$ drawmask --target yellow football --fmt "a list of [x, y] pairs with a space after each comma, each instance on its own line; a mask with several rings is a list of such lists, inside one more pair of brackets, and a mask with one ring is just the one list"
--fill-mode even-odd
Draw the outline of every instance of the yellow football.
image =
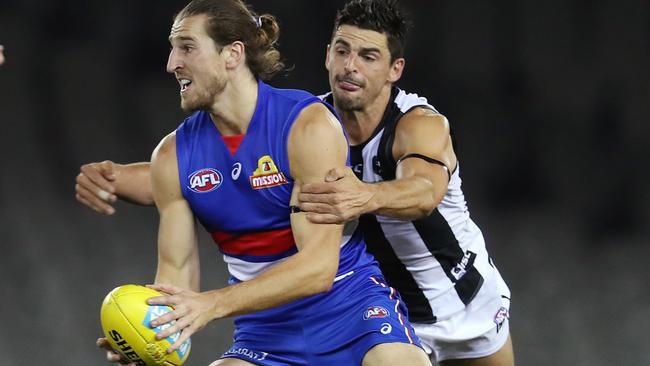
[[179, 338], [180, 332], [176, 333], [169, 337], [159, 340], [155, 338], [156, 334], [168, 327], [171, 323], [164, 324], [158, 327], [151, 327], [150, 321], [172, 310], [170, 306], [149, 305], [145, 302], [148, 298], [162, 295], [158, 291], [139, 285], [128, 284], [113, 289], [105, 298], [101, 307], [101, 323], [104, 334], [111, 346], [125, 358], [139, 365], [154, 366], [180, 366], [187, 360], [191, 346], [191, 342], [189, 338], [179, 348], [170, 354], [166, 353], [167, 348]]

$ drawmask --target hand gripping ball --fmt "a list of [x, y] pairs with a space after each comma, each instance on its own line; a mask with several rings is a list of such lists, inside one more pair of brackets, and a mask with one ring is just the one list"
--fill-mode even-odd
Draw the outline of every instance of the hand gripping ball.
[[104, 334], [112, 348], [119, 353], [126, 359], [139, 365], [154, 366], [180, 366], [186, 361], [190, 351], [191, 343], [190, 339], [186, 340], [179, 348], [170, 354], [165, 351], [170, 346], [180, 337], [180, 331], [160, 341], [155, 338], [156, 334], [169, 327], [171, 323], [164, 324], [157, 327], [151, 327], [150, 321], [173, 310], [170, 306], [149, 305], [145, 302], [149, 297], [161, 296], [161, 292], [139, 285], [128, 284], [113, 289], [105, 298], [101, 307], [101, 323]]

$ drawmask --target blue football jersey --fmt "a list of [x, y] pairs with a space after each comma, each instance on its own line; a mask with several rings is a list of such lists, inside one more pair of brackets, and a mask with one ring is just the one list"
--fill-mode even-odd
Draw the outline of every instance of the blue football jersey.
[[[176, 145], [181, 191], [195, 215], [212, 237], [223, 254], [231, 275], [237, 280], [244, 281], [255, 277], [270, 266], [297, 252], [290, 224], [290, 200], [295, 179], [291, 176], [287, 149], [287, 142], [291, 127], [302, 110], [313, 103], [324, 103], [334, 113], [333, 108], [313, 95], [303, 91], [274, 88], [259, 81], [257, 105], [246, 134], [234, 155], [229, 150], [209, 114], [203, 111], [195, 112], [180, 125], [176, 132]], [[347, 247], [342, 251], [339, 266], [339, 275], [373, 262], [373, 258], [367, 253], [361, 235], [350, 233], [344, 236], [341, 245]]]

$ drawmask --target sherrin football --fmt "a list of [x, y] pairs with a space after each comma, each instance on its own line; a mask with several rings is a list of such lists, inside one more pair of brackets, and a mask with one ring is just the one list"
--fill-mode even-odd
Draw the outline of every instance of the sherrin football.
[[150, 321], [172, 310], [170, 306], [149, 305], [145, 302], [148, 298], [162, 295], [158, 291], [139, 285], [128, 284], [113, 289], [105, 298], [101, 307], [101, 323], [104, 334], [112, 348], [118, 352], [125, 358], [139, 365], [154, 366], [180, 366], [186, 361], [190, 351], [191, 343], [190, 339], [186, 340], [179, 348], [170, 354], [166, 353], [166, 349], [174, 343], [180, 336], [180, 331], [165, 339], [157, 340], [154, 336], [172, 324], [167, 323], [157, 327], [151, 327]]

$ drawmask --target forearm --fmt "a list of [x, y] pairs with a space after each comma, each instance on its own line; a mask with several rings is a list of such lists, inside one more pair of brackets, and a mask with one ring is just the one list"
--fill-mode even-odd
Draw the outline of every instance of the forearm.
[[216, 319], [250, 313], [267, 309], [288, 303], [295, 300], [328, 291], [331, 287], [338, 267], [338, 257], [328, 261], [322, 261], [323, 265], [315, 264], [307, 257], [306, 253], [299, 252], [254, 279], [217, 290], [211, 291], [215, 302], [215, 308], [214, 318]]
[[115, 168], [116, 184], [116, 190], [115, 194], [121, 199], [128, 202], [139, 205], [144, 205], [149, 206], [154, 204], [151, 187], [150, 178], [150, 162], [138, 162], [140, 163], [122, 164], [116, 164]]
[[159, 284], [163, 283], [173, 285], [194, 291], [200, 291], [200, 269], [198, 253], [194, 253], [183, 266], [172, 262], [164, 262], [159, 257], [159, 262], [154, 283]]
[[412, 176], [405, 178], [373, 184], [368, 184], [368, 188], [372, 193], [372, 197], [368, 204], [364, 213], [369, 213], [387, 216], [402, 220], [415, 220], [429, 215], [442, 199], [444, 192], [437, 192], [436, 188], [430, 180], [419, 176]]

